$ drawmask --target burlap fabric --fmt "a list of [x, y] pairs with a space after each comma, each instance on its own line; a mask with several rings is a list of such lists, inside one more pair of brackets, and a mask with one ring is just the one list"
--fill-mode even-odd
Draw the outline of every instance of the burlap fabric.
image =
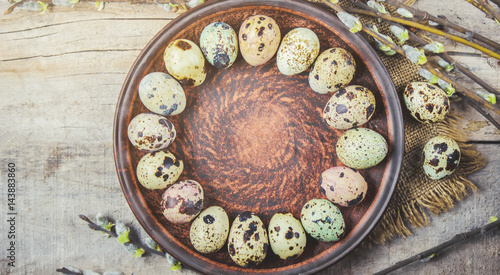
[[[450, 209], [459, 201], [477, 188], [466, 176], [483, 168], [487, 164], [485, 160], [471, 144], [467, 144], [466, 136], [457, 126], [461, 124], [461, 120], [458, 114], [450, 112], [444, 122], [431, 124], [423, 124], [415, 120], [408, 112], [403, 101], [401, 101], [403, 115], [405, 138], [405, 152], [400, 177], [394, 193], [384, 214], [374, 229], [365, 240], [364, 244], [377, 243], [383, 243], [396, 236], [406, 236], [411, 234], [411, 227], [417, 228], [428, 224], [428, 213], [436, 214]], [[460, 163], [456, 171], [452, 175], [439, 180], [431, 180], [424, 174], [422, 166], [423, 160], [423, 148], [428, 139], [438, 135], [443, 135], [453, 138], [460, 146], [462, 155]], [[406, 85], [414, 81], [424, 81], [417, 73], [418, 66], [413, 64], [406, 58], [398, 54], [391, 56], [379, 54], [381, 59], [390, 75], [401, 100]], [[391, 35], [387, 23], [379, 22], [375, 19], [361, 16], [361, 21], [366, 24], [376, 25], [381, 33]], [[354, 6], [350, 1], [342, 0], [338, 2], [343, 6]], [[374, 46], [372, 38], [364, 36]], [[416, 1], [408, 1], [407, 4], [411, 4]], [[310, 2], [320, 2], [314, 0]]]

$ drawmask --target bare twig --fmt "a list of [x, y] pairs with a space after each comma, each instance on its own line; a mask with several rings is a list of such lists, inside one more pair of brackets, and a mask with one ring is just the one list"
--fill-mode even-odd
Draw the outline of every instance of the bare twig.
[[485, 13], [487, 17], [492, 19], [496, 21], [499, 25], [500, 23], [500, 14], [490, 5], [485, 1], [483, 0], [466, 0], [467, 2], [471, 4], [478, 9]]

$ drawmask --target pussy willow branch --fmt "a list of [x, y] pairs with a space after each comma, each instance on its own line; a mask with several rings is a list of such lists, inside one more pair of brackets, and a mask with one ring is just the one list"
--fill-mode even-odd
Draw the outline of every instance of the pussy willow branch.
[[494, 8], [485, 1], [483, 0], [466, 0], [467, 2], [471, 4], [478, 9], [485, 13], [487, 17], [492, 19], [496, 21], [499, 25], [500, 23], [500, 14], [497, 12], [496, 12]]
[[499, 54], [476, 43], [465, 39], [458, 36], [454, 35], [448, 33], [426, 25], [413, 21], [396, 17], [386, 14], [379, 14], [372, 12], [356, 8], [345, 7], [344, 10], [350, 13], [360, 14], [362, 15], [379, 18], [389, 21], [394, 22], [413, 27], [435, 34], [463, 44], [473, 48], [499, 60], [500, 60], [500, 54]]
[[434, 256], [449, 247], [457, 244], [471, 238], [479, 235], [483, 235], [487, 232], [493, 230], [498, 230], [500, 227], [500, 220], [497, 220], [479, 228], [474, 229], [468, 232], [463, 233], [455, 235], [453, 238], [447, 241], [427, 250], [409, 258], [399, 262], [390, 267], [376, 273], [373, 275], [381, 275], [389, 273], [405, 266], [416, 261], [434, 257]]
[[413, 7], [407, 5], [396, 0], [384, 0], [384, 2], [394, 7], [407, 9], [409, 11], [414, 14], [415, 18], [417, 18], [422, 21], [426, 21], [430, 20], [437, 23], [454, 30], [464, 34], [471, 38], [481, 42], [493, 48], [496, 52], [500, 52], [500, 44], [485, 37], [477, 33], [467, 29], [448, 20], [440, 17], [434, 16], [426, 12]]

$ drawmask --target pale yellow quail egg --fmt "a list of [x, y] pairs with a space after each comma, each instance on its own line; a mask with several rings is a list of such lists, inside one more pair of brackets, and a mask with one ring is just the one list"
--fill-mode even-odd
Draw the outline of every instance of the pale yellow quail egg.
[[320, 44], [318, 37], [312, 30], [305, 28], [295, 28], [286, 34], [281, 43], [277, 53], [277, 66], [281, 73], [285, 75], [293, 75], [301, 73], [309, 68], [319, 54]]
[[246, 211], [239, 214], [233, 222], [230, 231], [228, 239], [228, 251], [231, 258], [237, 265], [244, 267], [254, 267], [264, 260], [267, 254], [267, 250], [269, 246], [269, 242], [266, 228], [260, 218], [252, 212]]
[[372, 92], [366, 88], [358, 85], [351, 85], [339, 90], [330, 98], [323, 111], [323, 118], [330, 127], [337, 129], [348, 129], [360, 126], [369, 121], [375, 111], [376, 103], [375, 98]]
[[423, 168], [426, 175], [433, 180], [437, 180], [452, 174], [456, 169], [459, 164], [461, 157], [460, 148], [456, 141], [446, 136], [437, 136], [430, 139], [423, 148], [424, 157]]
[[309, 75], [309, 84], [312, 90], [321, 94], [325, 94], [334, 92], [350, 83], [354, 76], [356, 69], [356, 63], [354, 57], [346, 50], [342, 48], [330, 48], [320, 54], [311, 68]]
[[336, 206], [331, 202], [325, 199], [312, 199], [304, 205], [301, 211], [301, 222], [306, 232], [314, 238], [320, 241], [329, 242], [337, 242], [344, 236], [345, 230], [345, 223], [342, 214], [337, 206]]
[[269, 61], [275, 54], [280, 44], [281, 34], [280, 29], [274, 19], [265, 15], [254, 15], [244, 20], [240, 28], [238, 38], [239, 36], [239, 45], [241, 53], [247, 63], [253, 66], [261, 65]]
[[167, 116], [172, 115], [176, 115], [182, 112], [186, 106], [186, 97], [182, 86], [172, 77], [166, 73], [158, 72], [154, 72], [146, 75], [141, 81], [139, 85], [138, 92], [142, 103], [151, 111], [155, 113]]
[[190, 239], [192, 244], [196, 250], [202, 253], [211, 253], [220, 250], [226, 242], [229, 232], [229, 221], [228, 216], [224, 209], [218, 206], [211, 206], [200, 213], [193, 221], [190, 228]]
[[385, 158], [388, 152], [388, 146], [386, 140], [378, 133], [370, 129], [364, 128], [353, 128], [343, 133], [339, 138], [336, 145], [336, 152], [338, 157], [343, 164], [354, 169], [362, 169], [369, 168], [378, 164]]
[[167, 151], [158, 151], [156, 152], [148, 153], [140, 159], [136, 169], [138, 181], [147, 189], [163, 189], [175, 183], [183, 171], [184, 166], [182, 160], [172, 153]]
[[174, 125], [165, 117], [157, 114], [147, 113], [141, 113], [131, 120], [128, 126], [128, 137], [133, 146], [134, 146], [140, 150], [148, 152], [158, 151], [167, 148], [172, 143], [176, 136], [176, 131]]
[[237, 35], [233, 28], [227, 24], [222, 22], [215, 22], [206, 26], [203, 30], [200, 37], [200, 47], [207, 61], [218, 69], [222, 69], [230, 67], [236, 60], [238, 53], [238, 40]]
[[272, 251], [282, 259], [286, 260], [298, 258], [303, 253], [307, 240], [305, 232], [299, 220], [294, 217], [291, 213], [277, 213], [270, 219], [268, 232], [270, 244]]
[[166, 219], [171, 222], [176, 224], [187, 223], [194, 219], [202, 210], [204, 198], [204, 194], [202, 186], [197, 182], [193, 180], [182, 180], [184, 181], [177, 182], [170, 186], [164, 193], [162, 197], [161, 206], [162, 212]]
[[404, 93], [404, 100], [407, 108], [413, 117], [419, 121], [424, 123], [437, 122], [444, 120], [449, 110], [450, 104], [447, 94], [440, 88], [432, 84], [424, 82], [414, 82], [406, 86]]
[[166, 48], [163, 56], [166, 68], [169, 74], [179, 81], [182, 84], [190, 86], [199, 86], [204, 82], [207, 72], [206, 73], [205, 60], [203, 54], [198, 46], [192, 41], [185, 39], [178, 39], [171, 42]]
[[351, 168], [344, 166], [336, 166], [326, 170], [321, 174], [320, 181], [320, 190], [327, 198], [329, 200], [335, 204], [345, 207], [349, 207], [357, 205], [365, 198], [368, 188], [367, 183], [362, 175], [357, 171]]

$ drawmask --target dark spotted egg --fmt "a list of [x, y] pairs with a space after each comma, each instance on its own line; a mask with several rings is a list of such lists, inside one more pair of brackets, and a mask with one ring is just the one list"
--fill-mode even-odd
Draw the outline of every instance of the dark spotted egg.
[[229, 232], [229, 221], [228, 216], [224, 209], [218, 206], [211, 206], [201, 212], [199, 216], [194, 219], [190, 229], [190, 239], [192, 244], [196, 250], [202, 253], [211, 253], [220, 250], [226, 242]]
[[450, 104], [447, 94], [440, 88], [427, 82], [413, 82], [406, 86], [404, 93], [404, 100], [407, 108], [415, 119], [421, 122], [426, 123], [443, 121], [449, 110]]
[[423, 168], [426, 175], [433, 180], [437, 180], [452, 174], [455, 170], [460, 162], [461, 156], [460, 148], [456, 141], [446, 136], [437, 136], [430, 139], [423, 148], [424, 157]]
[[320, 181], [320, 190], [327, 198], [329, 200], [335, 204], [345, 207], [351, 207], [357, 205], [365, 198], [368, 188], [367, 183], [362, 175], [357, 171], [351, 168], [344, 166], [336, 166], [326, 170], [321, 174]]
[[176, 115], [182, 112], [186, 106], [186, 97], [182, 86], [172, 77], [166, 73], [158, 72], [152, 72], [143, 77], [139, 85], [138, 92], [142, 103], [151, 111], [155, 113], [167, 116], [172, 115]]
[[238, 53], [238, 40], [237, 35], [233, 28], [227, 24], [222, 22], [215, 22], [206, 26], [203, 30], [200, 37], [200, 47], [207, 61], [218, 69], [224, 69], [230, 67], [236, 60]]
[[228, 251], [231, 259], [238, 265], [244, 267], [253, 267], [259, 264], [266, 258], [269, 242], [266, 228], [260, 218], [252, 212], [246, 211], [239, 214], [233, 222], [230, 231], [228, 239]]
[[175, 183], [183, 171], [184, 166], [182, 160], [172, 153], [167, 151], [158, 151], [156, 152], [148, 153], [140, 159], [136, 169], [138, 181], [147, 189], [163, 189]]
[[314, 63], [309, 74], [309, 86], [316, 92], [322, 94], [332, 93], [349, 84], [353, 78], [356, 70], [356, 63], [354, 57], [346, 50], [342, 48], [331, 48], [322, 52], [318, 57]]
[[199, 183], [193, 180], [185, 180], [172, 184], [163, 194], [161, 204], [162, 213], [168, 221], [176, 224], [187, 223], [194, 219], [201, 211], [203, 206], [204, 194], [202, 187]]
[[246, 62], [251, 65], [254, 66], [262, 65], [271, 59], [277, 51], [280, 44], [281, 36], [280, 29], [274, 19], [268, 16], [262, 15], [254, 15], [245, 19], [240, 28], [238, 36], [239, 40], [239, 47], [242, 55]]
[[174, 125], [165, 117], [157, 114], [147, 113], [141, 113], [132, 119], [128, 126], [128, 137], [133, 146], [143, 151], [150, 152], [162, 150], [168, 147], [174, 140], [176, 136], [176, 131]]
[[169, 74], [179, 81], [181, 84], [191, 86], [199, 86], [204, 82], [207, 72], [206, 73], [205, 60], [203, 54], [198, 46], [192, 41], [185, 39], [178, 39], [168, 44], [164, 52], [164, 56], [163, 56], [166, 68]]
[[356, 85], [351, 85], [339, 90], [330, 98], [323, 111], [323, 120], [331, 127], [337, 129], [348, 129], [362, 125], [369, 121], [375, 111], [376, 105], [375, 97], [371, 91], [364, 87]]
[[268, 229], [269, 235], [269, 240], [272, 251], [282, 259], [287, 260], [298, 258], [303, 253], [307, 240], [305, 232], [299, 220], [294, 217], [291, 213], [276, 213], [270, 220]]
[[340, 209], [331, 202], [325, 199], [312, 199], [304, 205], [301, 211], [301, 222], [306, 232], [314, 238], [320, 241], [329, 242], [337, 242], [344, 236], [345, 230], [345, 223]]

